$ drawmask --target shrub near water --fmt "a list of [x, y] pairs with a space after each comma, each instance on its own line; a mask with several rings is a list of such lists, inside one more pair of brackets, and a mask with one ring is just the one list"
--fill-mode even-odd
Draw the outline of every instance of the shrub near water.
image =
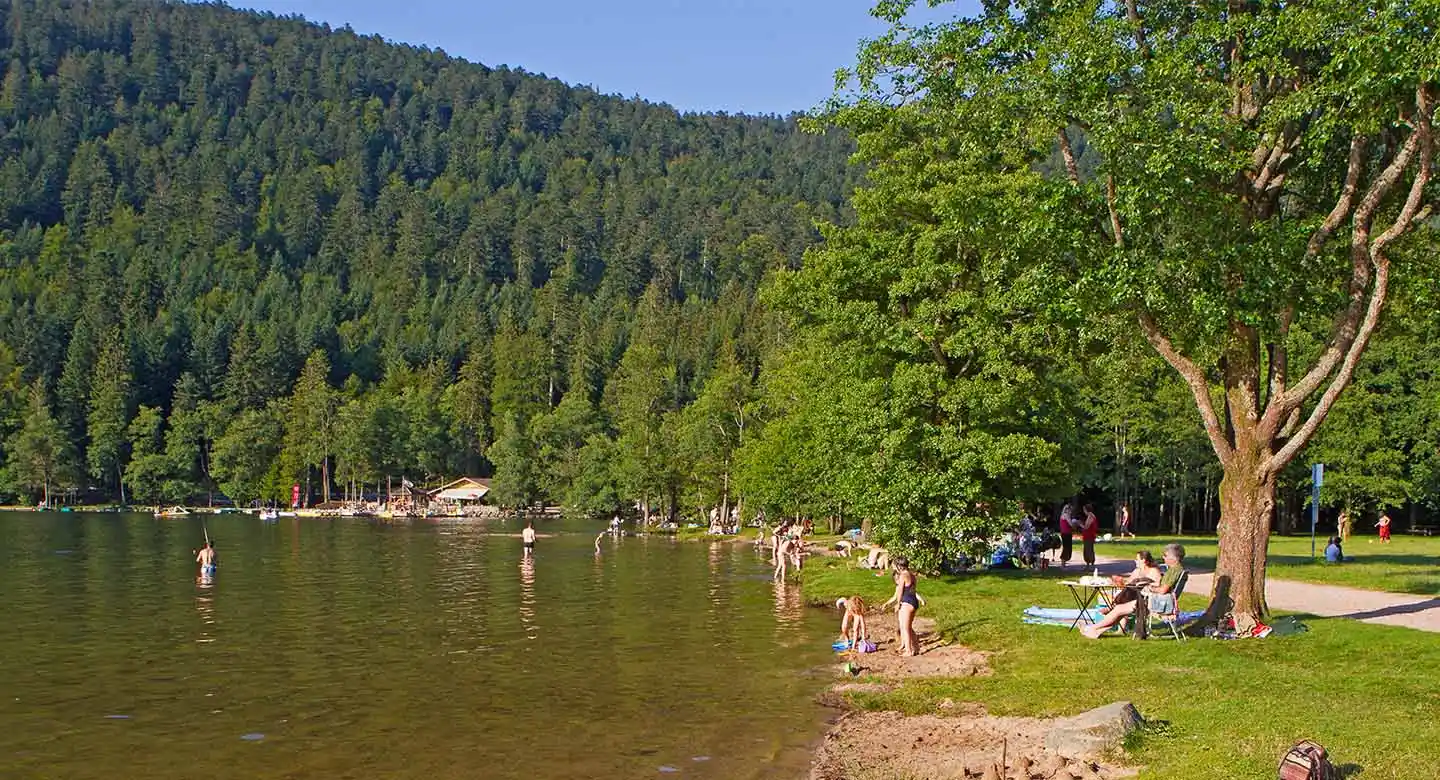
[[[906, 682], [890, 693], [851, 697], [856, 706], [916, 713], [937, 712], [942, 699], [981, 702], [995, 715], [1065, 716], [1117, 700], [1132, 700], [1152, 726], [1129, 743], [1129, 762], [1143, 767], [1140, 777], [1173, 780], [1229, 780], [1272, 776], [1281, 753], [1294, 741], [1309, 737], [1328, 747], [1337, 765], [1357, 765], [1367, 778], [1440, 778], [1440, 718], [1440, 637], [1427, 633], [1342, 619], [1304, 617], [1311, 630], [1298, 636], [1231, 642], [1206, 640], [1138, 642], [1114, 637], [1092, 642], [1060, 627], [1023, 625], [1019, 617], [1026, 606], [1072, 607], [1070, 595], [1058, 582], [1060, 574], [984, 574], [920, 579], [919, 590], [928, 603], [919, 613], [937, 620], [937, 630], [948, 639], [991, 653], [992, 676]], [[853, 593], [883, 601], [893, 588], [889, 579], [832, 559], [811, 561], [803, 572], [805, 598], [812, 604], [833, 604], [836, 597]], [[885, 617], [876, 616], [872, 632], [893, 632]], [[1203, 608], [1202, 596], [1185, 597], [1186, 609]]]

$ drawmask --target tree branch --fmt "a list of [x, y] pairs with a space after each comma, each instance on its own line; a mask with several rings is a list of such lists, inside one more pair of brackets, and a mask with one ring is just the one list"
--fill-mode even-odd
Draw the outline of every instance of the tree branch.
[[1068, 177], [1072, 184], [1079, 185], [1080, 181], [1078, 164], [1065, 128], [1060, 128], [1057, 132], [1057, 138], [1061, 154], [1065, 164]]
[[1234, 450], [1225, 437], [1210, 394], [1209, 384], [1201, 368], [1193, 361], [1176, 350], [1169, 338], [1164, 335], [1153, 315], [1142, 308], [1138, 315], [1139, 324], [1147, 339], [1156, 350], [1181, 376], [1190, 388], [1211, 444], [1222, 463], [1228, 462]]
[[1351, 379], [1356, 365], [1376, 327], [1386, 298], [1390, 265], [1386, 250], [1389, 244], [1409, 230], [1416, 220], [1428, 214], [1430, 209], [1421, 205], [1426, 187], [1430, 181], [1434, 146], [1432, 133], [1433, 103], [1427, 88], [1422, 85], [1417, 91], [1417, 110], [1413, 119], [1414, 132], [1381, 179], [1394, 172], [1384, 190], [1388, 191], [1400, 174], [1397, 165], [1419, 153], [1420, 162], [1406, 200], [1391, 226], [1366, 247], [1365, 243], [1375, 210], [1384, 193], [1379, 187], [1381, 181], [1377, 180], [1356, 213], [1356, 232], [1352, 247], [1352, 255], [1358, 264], [1362, 252], [1366, 261], [1373, 264], [1374, 280], [1364, 318], [1347, 349], [1338, 372], [1308, 417], [1286, 444], [1267, 461], [1264, 467], [1268, 473], [1276, 473], [1286, 465], [1311, 438]]
[[1427, 88], [1423, 86], [1417, 91], [1417, 110], [1413, 137], [1419, 137], [1419, 155], [1420, 163], [1406, 202], [1390, 227], [1373, 241], [1370, 254], [1382, 257], [1389, 244], [1409, 230], [1415, 221], [1423, 219], [1429, 214], [1429, 207], [1421, 208], [1424, 191], [1430, 180], [1434, 152], [1432, 132], [1433, 106]]
[[1368, 142], [1364, 136], [1357, 135], [1352, 138], [1346, 175], [1341, 194], [1335, 206], [1321, 225], [1310, 238], [1306, 250], [1306, 259], [1318, 255], [1334, 230], [1338, 228], [1352, 208], [1359, 177], [1363, 168], [1365, 152]]
[[1276, 396], [1283, 395], [1288, 379], [1288, 336], [1293, 322], [1294, 306], [1290, 305], [1283, 308], [1280, 315], [1278, 334], [1275, 343], [1270, 345], [1269, 364], [1268, 368], [1269, 378], [1264, 407], [1268, 412], [1270, 403]]
[[1337, 374], [1305, 421], [1294, 433], [1288, 441], [1263, 464], [1262, 469], [1267, 475], [1276, 473], [1283, 469], [1308, 442], [1351, 379], [1355, 368], [1378, 322], [1388, 286], [1389, 264], [1388, 259], [1377, 262], [1373, 291], [1365, 316]]
[[1114, 244], [1117, 249], [1124, 249], [1125, 245], [1121, 223], [1116, 204], [1117, 195], [1113, 174], [1107, 174], [1106, 185], [1106, 200], [1113, 236]]
[[1421, 132], [1412, 133], [1391, 162], [1373, 182], [1356, 208], [1353, 220], [1354, 225], [1351, 244], [1352, 276], [1349, 286], [1349, 303], [1336, 318], [1329, 345], [1316, 364], [1291, 390], [1287, 391], [1267, 413], [1267, 419], [1272, 411], [1277, 419], [1296, 408], [1330, 376], [1348, 353], [1357, 335], [1357, 328], [1366, 311], [1366, 291], [1370, 286], [1374, 265], [1369, 247], [1371, 224], [1374, 214], [1405, 168], [1409, 165], [1421, 143]]

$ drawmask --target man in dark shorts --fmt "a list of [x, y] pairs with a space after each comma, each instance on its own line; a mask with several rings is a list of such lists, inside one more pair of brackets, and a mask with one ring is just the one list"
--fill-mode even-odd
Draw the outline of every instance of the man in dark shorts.
[[527, 559], [532, 557], [536, 538], [536, 533], [533, 527], [533, 521], [527, 521], [526, 527], [523, 529], [522, 534], [523, 557]]

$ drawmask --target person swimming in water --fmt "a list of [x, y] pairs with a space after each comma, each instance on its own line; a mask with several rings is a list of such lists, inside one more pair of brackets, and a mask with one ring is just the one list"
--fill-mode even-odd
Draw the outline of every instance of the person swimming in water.
[[528, 559], [532, 557], [536, 538], [536, 533], [533, 527], [533, 521], [528, 521], [526, 526], [522, 532], [523, 558]]

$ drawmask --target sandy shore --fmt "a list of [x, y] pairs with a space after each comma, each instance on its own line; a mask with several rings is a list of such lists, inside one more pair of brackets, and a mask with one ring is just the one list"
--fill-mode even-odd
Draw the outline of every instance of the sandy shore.
[[[921, 640], [921, 654], [910, 659], [895, 652], [896, 638], [888, 635], [873, 654], [837, 655], [840, 679], [821, 697], [824, 703], [844, 709], [817, 748], [810, 774], [811, 780], [962, 780], [966, 778], [1030, 780], [1089, 780], [1134, 776], [1135, 770], [1114, 763], [1066, 760], [1045, 747], [1045, 737], [1056, 721], [1036, 718], [990, 716], [982, 704], [943, 700], [935, 713], [915, 715], [853, 709], [848, 706], [850, 694], [889, 691], [907, 680], [923, 678], [960, 678], [992, 674], [986, 654], [940, 639], [932, 619], [919, 618], [915, 624]], [[858, 676], [842, 671], [847, 660], [859, 667]], [[891, 632], [891, 625], [880, 619], [881, 633]]]

